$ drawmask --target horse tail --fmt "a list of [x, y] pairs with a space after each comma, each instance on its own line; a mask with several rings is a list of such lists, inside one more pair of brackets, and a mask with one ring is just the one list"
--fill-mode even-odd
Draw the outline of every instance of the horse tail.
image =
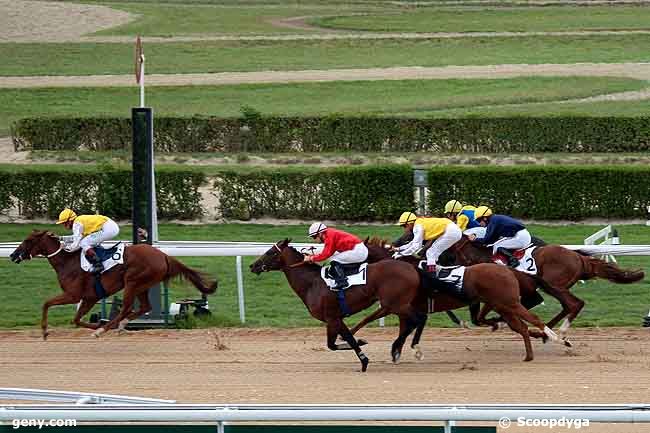
[[594, 277], [600, 277], [616, 283], [628, 284], [642, 280], [644, 277], [644, 271], [640, 269], [630, 270], [622, 269], [616, 265], [597, 258], [585, 256], [581, 256], [583, 263], [584, 274], [585, 280]]
[[167, 266], [168, 270], [164, 280], [168, 280], [175, 277], [185, 278], [190, 281], [201, 293], [208, 294], [212, 294], [216, 292], [218, 285], [217, 279], [212, 282], [208, 280], [206, 276], [199, 272], [188, 267], [173, 257], [166, 256]]

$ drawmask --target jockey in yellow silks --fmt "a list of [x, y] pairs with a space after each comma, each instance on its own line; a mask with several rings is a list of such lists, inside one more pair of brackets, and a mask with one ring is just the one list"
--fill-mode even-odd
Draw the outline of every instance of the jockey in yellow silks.
[[469, 205], [462, 205], [460, 201], [456, 200], [451, 200], [446, 203], [444, 210], [444, 213], [447, 218], [455, 222], [465, 235], [475, 235], [479, 238], [484, 236], [486, 229], [477, 222], [474, 215], [476, 207]]
[[462, 233], [458, 226], [450, 220], [446, 218], [432, 218], [418, 217], [412, 212], [404, 212], [400, 217], [397, 225], [404, 227], [405, 231], [412, 231], [414, 237], [410, 242], [395, 249], [400, 255], [405, 256], [412, 255], [422, 248], [423, 242], [434, 240], [432, 244], [426, 253], [427, 263], [427, 271], [435, 274], [437, 261], [440, 255], [455, 243], [461, 239]]
[[104, 270], [100, 259], [96, 255], [94, 248], [102, 243], [115, 237], [119, 234], [119, 227], [114, 221], [107, 217], [102, 215], [77, 215], [72, 209], [64, 209], [60, 214], [56, 224], [61, 224], [68, 229], [72, 229], [73, 234], [70, 236], [64, 236], [61, 238], [65, 245], [64, 249], [71, 252], [81, 248], [83, 253], [90, 263], [94, 265], [93, 273], [100, 273]]

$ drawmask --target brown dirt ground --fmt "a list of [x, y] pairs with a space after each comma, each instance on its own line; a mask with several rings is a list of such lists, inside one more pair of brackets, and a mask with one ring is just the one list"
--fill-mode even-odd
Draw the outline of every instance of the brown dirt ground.
[[[631, 328], [577, 329], [573, 331], [574, 349], [534, 341], [535, 361], [522, 363], [524, 353], [521, 339], [505, 329], [492, 333], [487, 330], [426, 329], [423, 340], [424, 360], [418, 363], [406, 348], [400, 366], [390, 363], [389, 347], [398, 330], [394, 328], [362, 330], [360, 334], [370, 342], [365, 351], [372, 360], [367, 373], [361, 374], [355, 355], [351, 351], [332, 352], [326, 349], [324, 328], [303, 329], [239, 329], [134, 331], [121, 336], [113, 332], [98, 340], [91, 337], [88, 330], [54, 329], [47, 343], [40, 339], [38, 330], [0, 331], [0, 382], [1, 386], [86, 391], [175, 399], [181, 403], [450, 403], [634, 403], [647, 401], [647, 383], [650, 376], [650, 341], [647, 330]], [[644, 430], [631, 430], [626, 426], [625, 431], [650, 431], [650, 425]]]

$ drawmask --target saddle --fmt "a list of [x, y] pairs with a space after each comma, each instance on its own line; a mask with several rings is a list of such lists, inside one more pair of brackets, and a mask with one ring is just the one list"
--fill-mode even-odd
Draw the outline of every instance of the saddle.
[[[345, 276], [349, 276], [357, 274], [360, 272], [360, 267], [361, 267], [363, 263], [358, 263], [356, 264], [342, 264], [341, 267], [343, 268]], [[328, 278], [333, 279], [336, 277], [332, 274], [331, 270], [331, 266], [327, 266], [325, 276]]]
[[418, 267], [418, 271], [421, 277], [421, 287], [428, 291], [429, 298], [432, 298], [435, 294], [442, 293], [452, 296], [466, 303], [471, 302], [470, 298], [464, 289], [463, 283], [465, 268], [464, 266], [458, 266], [446, 267], [438, 266], [437, 271], [435, 276]]

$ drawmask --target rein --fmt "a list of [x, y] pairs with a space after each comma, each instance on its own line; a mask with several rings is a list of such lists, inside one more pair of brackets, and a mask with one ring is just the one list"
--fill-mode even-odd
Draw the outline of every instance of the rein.
[[60, 253], [63, 249], [64, 244], [62, 243], [60, 243], [60, 245], [58, 249], [54, 252], [50, 254], [46, 255], [41, 254], [34, 256], [30, 255], [31, 258], [48, 258], [48, 259], [53, 257]]

